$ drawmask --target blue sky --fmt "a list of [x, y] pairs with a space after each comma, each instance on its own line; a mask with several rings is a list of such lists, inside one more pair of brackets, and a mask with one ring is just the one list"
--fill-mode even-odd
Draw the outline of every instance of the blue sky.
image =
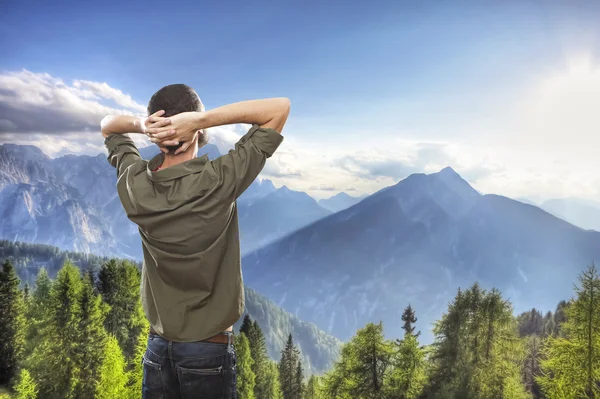
[[[600, 197], [594, 177], [579, 160], [561, 156], [561, 133], [573, 141], [573, 132], [552, 132], [553, 140], [519, 141], [523, 136], [532, 137], [532, 125], [539, 126], [534, 112], [557, 114], [554, 108], [532, 111], [529, 107], [553, 78], [568, 75], [574, 64], [582, 65], [594, 85], [598, 74], [600, 3], [544, 1], [450, 2], [315, 2], [136, 2], [62, 2], [58, 5], [43, 2], [5, 1], [0, 19], [1, 70], [6, 74], [26, 70], [36, 74], [46, 74], [69, 85], [76, 80], [105, 83], [143, 106], [152, 93], [165, 84], [184, 82], [195, 88], [208, 108], [246, 99], [287, 95], [292, 101], [292, 112], [286, 130], [286, 145], [264, 173], [280, 183], [321, 196], [336, 190], [371, 192], [403, 177], [395, 171], [432, 171], [449, 163], [479, 189], [514, 196], [524, 195]], [[309, 171], [330, 166], [339, 172], [332, 181], [320, 181]], [[0, 141], [27, 141], [26, 137], [3, 128]], [[580, 99], [580, 91], [567, 82], [563, 89]], [[570, 113], [550, 126], [569, 126]], [[15, 125], [6, 108], [0, 107], [0, 117]], [[589, 147], [582, 135], [571, 150]], [[587, 114], [585, 127], [596, 127], [594, 118]], [[587, 102], [600, 98], [600, 91], [585, 96]], [[370, 173], [386, 166], [392, 169], [386, 173]], [[97, 103], [109, 104], [111, 99], [100, 96]], [[567, 162], [569, 172], [554, 167]], [[98, 147], [97, 139], [94, 147], [81, 147], [82, 153]], [[536, 144], [546, 141], [552, 145], [545, 149]], [[573, 175], [581, 176], [580, 182], [572, 183]], [[553, 94], [564, 99], [563, 91]], [[392, 152], [382, 155], [381, 147]]]

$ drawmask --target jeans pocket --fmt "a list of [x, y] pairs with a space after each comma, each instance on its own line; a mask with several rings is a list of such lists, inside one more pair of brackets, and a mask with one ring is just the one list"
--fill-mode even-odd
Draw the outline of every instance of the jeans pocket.
[[151, 360], [144, 354], [142, 359], [143, 367], [142, 390], [142, 399], [165, 399], [162, 375], [162, 365]]
[[226, 391], [225, 378], [225, 371], [224, 366], [221, 365], [214, 367], [185, 368], [177, 365], [177, 370], [182, 396], [183, 399], [199, 398], [208, 399], [223, 399]]

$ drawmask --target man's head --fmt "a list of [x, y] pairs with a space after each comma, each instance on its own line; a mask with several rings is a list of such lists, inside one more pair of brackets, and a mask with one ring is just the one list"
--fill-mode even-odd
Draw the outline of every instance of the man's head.
[[[173, 84], [164, 87], [157, 91], [151, 98], [148, 104], [147, 110], [149, 116], [160, 110], [165, 110], [163, 117], [169, 117], [184, 112], [199, 112], [204, 111], [204, 106], [194, 89], [184, 84]], [[198, 147], [201, 147], [207, 143], [207, 139], [206, 134], [198, 134]], [[183, 143], [176, 146], [167, 146], [170, 154], [174, 153]]]

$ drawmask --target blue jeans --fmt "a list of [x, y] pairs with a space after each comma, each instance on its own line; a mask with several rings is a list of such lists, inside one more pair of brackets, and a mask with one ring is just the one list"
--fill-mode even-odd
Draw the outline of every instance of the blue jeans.
[[236, 399], [236, 356], [233, 344], [233, 333], [227, 333], [229, 339], [227, 344], [206, 342], [173, 342], [154, 334], [149, 334], [146, 352], [143, 357], [143, 370], [142, 399]]

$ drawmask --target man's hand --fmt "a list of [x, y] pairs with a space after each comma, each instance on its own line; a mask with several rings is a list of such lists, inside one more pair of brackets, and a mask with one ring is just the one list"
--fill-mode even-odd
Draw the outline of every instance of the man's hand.
[[142, 126], [143, 133], [152, 139], [150, 132], [150, 130], [160, 132], [165, 138], [163, 141], [157, 144], [162, 152], [167, 153], [169, 150], [165, 147], [179, 144], [173, 138], [175, 131], [170, 125], [172, 120], [162, 117], [166, 111], [160, 110], [144, 119]]
[[187, 150], [198, 131], [207, 126], [202, 126], [202, 112], [184, 112], [172, 116], [164, 121], [159, 120], [164, 118], [156, 119], [155, 126], [147, 127], [147, 133], [151, 141], [161, 146], [176, 145], [181, 142], [184, 143], [175, 153], [176, 155]]

